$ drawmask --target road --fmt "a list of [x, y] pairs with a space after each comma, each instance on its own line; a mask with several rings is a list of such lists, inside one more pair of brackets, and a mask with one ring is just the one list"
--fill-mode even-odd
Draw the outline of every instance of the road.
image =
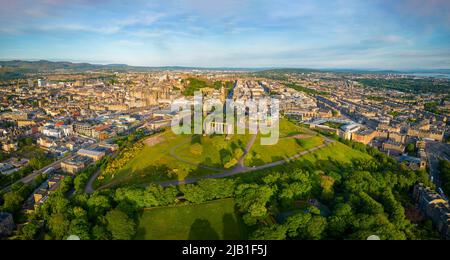
[[2, 189], [1, 191], [4, 192], [9, 192], [11, 189], [12, 185], [22, 182], [22, 183], [27, 184], [33, 181], [44, 172], [50, 168], [59, 169], [62, 161], [73, 157], [74, 155], [73, 153], [72, 155], [60, 159], [41, 169], [35, 171], [26, 176], [10, 185], [9, 186]]
[[[430, 172], [430, 174], [437, 188], [441, 188], [441, 184], [439, 168], [439, 161], [441, 160], [445, 160], [450, 161], [450, 144], [446, 144], [441, 142], [430, 141], [426, 141], [426, 151]], [[440, 194], [444, 196], [446, 195], [444, 194]]]
[[[29, 174], [21, 179], [6, 187], [1, 190], [3, 192], [9, 192], [11, 189], [12, 185], [21, 182], [25, 184], [31, 183], [33, 181], [44, 172], [50, 168], [59, 169], [61, 166], [61, 162], [72, 158], [76, 156], [76, 152], [72, 152], [69, 156], [64, 157], [44, 167]], [[99, 143], [95, 143], [88, 146], [89, 147], [84, 147], [84, 149], [90, 149], [95, 148], [98, 144]]]

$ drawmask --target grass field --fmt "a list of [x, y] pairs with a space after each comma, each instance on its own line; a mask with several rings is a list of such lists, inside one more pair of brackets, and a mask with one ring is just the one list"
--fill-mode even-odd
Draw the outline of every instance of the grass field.
[[273, 162], [278, 161], [289, 158], [304, 151], [321, 145], [324, 143], [324, 139], [319, 136], [310, 136], [305, 138], [299, 138], [299, 139], [287, 137], [279, 140], [277, 144], [272, 146], [264, 146], [260, 144], [260, 137], [256, 140], [255, 144], [249, 154], [245, 159], [245, 166], [258, 166]]
[[279, 124], [280, 138], [277, 144], [265, 146], [261, 145], [261, 135], [259, 135], [249, 154], [245, 159], [245, 165], [250, 167], [263, 165], [269, 163], [289, 158], [309, 149], [322, 145], [324, 141], [324, 139], [307, 129], [300, 127], [285, 119], [281, 119]]
[[197, 205], [157, 208], [144, 211], [141, 217], [136, 236], [136, 240], [220, 240], [224, 239], [237, 240], [242, 240], [247, 238], [247, 233], [246, 228], [241, 219], [236, 213], [233, 199], [225, 199]]
[[373, 158], [369, 155], [353, 149], [339, 142], [335, 142], [324, 148], [304, 156], [299, 159], [299, 163], [303, 163], [308, 162], [315, 164], [319, 163], [329, 162], [332, 160], [343, 163], [350, 163], [356, 159], [371, 159]]
[[[234, 135], [227, 139], [225, 135], [203, 136], [192, 136], [191, 141], [179, 147], [175, 150], [175, 154], [184, 160], [194, 163], [211, 167], [223, 168], [226, 163], [228, 162], [230, 157], [234, 157], [235, 150], [240, 148], [243, 152], [248, 141], [251, 135]], [[201, 152], [194, 151], [193, 147], [197, 145], [201, 145]]]
[[148, 183], [158, 181], [164, 181], [174, 179], [182, 180], [188, 177], [198, 176], [213, 173], [212, 171], [206, 170], [198, 167], [178, 160], [170, 155], [170, 150], [176, 145], [181, 143], [190, 142], [192, 136], [182, 135], [176, 135], [170, 131], [166, 131], [161, 135], [162, 141], [154, 146], [145, 145], [143, 149], [121, 169], [113, 176], [107, 176], [101, 184], [137, 184]]
[[[214, 167], [219, 169], [224, 169], [224, 163], [228, 162], [234, 155], [235, 150], [239, 148], [243, 151], [249, 139], [250, 135], [236, 135], [227, 140], [225, 136], [220, 135], [212, 136], [176, 135], [170, 130], [163, 133], [158, 137], [160, 139], [154, 146], [144, 145], [144, 148], [121, 169], [116, 172], [113, 176], [105, 176], [105, 179], [96, 186], [123, 184], [143, 184], [152, 182], [191, 178], [216, 173], [216, 171], [199, 167], [201, 166]], [[192, 148], [195, 145], [200, 145], [201, 149], [200, 153], [195, 154]], [[180, 158], [174, 157], [171, 152], [172, 152]]]
[[232, 178], [238, 178], [245, 182], [259, 181], [265, 175], [278, 171], [282, 172], [286, 169], [298, 168], [301, 169], [314, 171], [319, 170], [327, 172], [332, 171], [340, 171], [339, 166], [334, 162], [343, 163], [350, 163], [356, 159], [365, 159], [369, 160], [374, 158], [369, 155], [353, 149], [339, 142], [335, 142], [326, 147], [303, 156], [298, 159], [276, 167], [247, 173]]

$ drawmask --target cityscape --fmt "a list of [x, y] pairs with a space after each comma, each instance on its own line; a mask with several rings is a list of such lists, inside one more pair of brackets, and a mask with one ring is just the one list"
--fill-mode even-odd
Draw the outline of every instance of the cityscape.
[[[64, 12], [52, 18], [53, 12], [64, 8], [91, 12], [101, 4], [38, 1], [27, 19], [10, 20], [8, 13], [1, 11], [7, 26], [0, 34], [0, 240], [179, 240], [184, 241], [215, 240], [450, 240], [450, 64], [448, 2], [432, 1], [425, 9], [434, 12], [433, 20], [423, 9], [415, 22], [425, 19], [435, 26], [426, 43], [406, 43], [411, 52], [398, 50], [399, 56], [363, 54], [357, 59], [352, 57], [355, 46], [346, 45], [339, 50], [348, 53], [348, 58], [317, 46], [320, 59], [312, 54], [273, 53], [274, 49], [258, 52], [266, 44], [277, 46], [275, 42], [263, 43], [248, 50], [239, 39], [234, 46], [224, 46], [222, 56], [214, 52], [219, 46], [212, 37], [226, 37], [230, 31], [221, 32], [218, 23], [236, 22], [232, 13], [242, 7], [242, 13], [251, 18], [257, 8], [252, 1], [244, 1], [239, 8], [234, 0], [227, 4], [197, 0], [179, 2], [180, 8], [193, 13], [191, 21], [178, 12], [158, 14], [157, 10], [174, 7], [175, 3], [147, 4], [136, 0], [136, 5], [150, 12], [125, 8], [122, 12], [137, 15], [130, 19], [109, 24], [109, 13], [118, 10], [115, 2], [92, 20], [89, 29], [75, 27], [64, 19], [83, 19]], [[300, 19], [286, 8], [270, 9], [271, 4], [265, 3], [259, 8], [266, 16], [253, 29], [233, 37], [256, 37], [253, 31], [270, 26], [270, 34], [277, 34], [288, 48], [298, 40], [284, 35], [305, 30], [285, 24], [285, 19]], [[143, 27], [170, 28], [173, 37], [164, 32], [147, 38], [165, 46], [141, 52], [142, 45], [129, 42], [112, 50], [109, 45], [95, 53], [96, 45], [75, 47], [78, 40], [103, 42], [117, 34], [143, 32]], [[353, 1], [345, 1], [345, 17], [372, 5], [392, 8], [399, 17], [404, 14], [383, 1], [370, 1], [362, 6], [353, 6]], [[308, 18], [312, 11], [322, 17], [321, 6], [334, 3], [301, 1], [298, 17]], [[210, 30], [195, 35], [193, 27], [200, 24], [193, 17], [210, 20]], [[397, 51], [398, 38], [388, 38], [378, 50]], [[43, 29], [46, 20], [64, 22], [62, 28]], [[12, 4], [0, 2], [12, 11], [24, 7], [26, 0]], [[387, 19], [371, 28], [383, 29], [382, 24], [387, 23], [393, 27], [405, 23]], [[182, 36], [172, 23], [186, 24], [186, 36]], [[78, 39], [66, 44], [66, 33], [80, 34]], [[402, 8], [418, 8], [413, 1], [404, 0]], [[94, 27], [99, 21], [118, 28]], [[41, 19], [24, 28], [35, 15]], [[186, 37], [187, 43], [181, 44], [175, 37]], [[184, 133], [174, 130], [186, 123]], [[367, 44], [368, 53], [378, 47]], [[270, 144], [264, 144], [268, 137], [275, 137]], [[289, 7], [296, 1], [281, 1]], [[340, 18], [341, 14], [336, 10], [332, 17]], [[198, 45], [191, 37], [205, 41]], [[229, 55], [234, 55], [235, 65], [231, 64]], [[415, 27], [408, 32], [420, 34]], [[239, 29], [227, 24], [227, 30]], [[230, 103], [244, 106], [230, 108]], [[318, 26], [313, 18], [311, 28]], [[185, 254], [196, 254], [194, 248]], [[61, 46], [71, 46], [63, 52]]]

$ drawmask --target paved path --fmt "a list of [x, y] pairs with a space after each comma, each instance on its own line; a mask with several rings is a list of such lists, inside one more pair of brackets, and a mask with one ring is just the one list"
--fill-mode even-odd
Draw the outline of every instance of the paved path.
[[[439, 164], [440, 160], [445, 160], [450, 161], [450, 145], [441, 142], [427, 141], [426, 144], [426, 151], [430, 173], [431, 177], [437, 188], [441, 188], [442, 186], [440, 175]], [[440, 192], [443, 197], [447, 199], [448, 194], [443, 194]]]
[[101, 173], [101, 169], [98, 169], [95, 174], [92, 175], [88, 181], [88, 182], [85, 188], [85, 193], [90, 194], [92, 194], [95, 190], [93, 188], [93, 184], [100, 174]]

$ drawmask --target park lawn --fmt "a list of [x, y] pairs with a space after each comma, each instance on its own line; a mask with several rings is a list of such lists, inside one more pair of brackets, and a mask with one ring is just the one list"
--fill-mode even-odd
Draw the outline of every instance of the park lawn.
[[330, 144], [326, 147], [309, 154], [307, 154], [298, 159], [301, 161], [308, 161], [312, 163], [316, 163], [320, 161], [325, 161], [332, 160], [337, 161], [343, 163], [350, 163], [356, 159], [368, 159], [366, 160], [374, 159], [370, 155], [356, 150], [339, 142], [335, 142]]
[[172, 180], [183, 180], [189, 177], [195, 177], [215, 173], [215, 172], [204, 169], [179, 161], [170, 155], [170, 150], [177, 145], [184, 142], [190, 142], [192, 136], [186, 135], [176, 135], [171, 131], [167, 131], [162, 134], [164, 141], [153, 146], [144, 145], [143, 149], [121, 169], [113, 176], [106, 176], [100, 185], [135, 184], [144, 184], [152, 182]]
[[[188, 142], [182, 145], [175, 150], [175, 154], [184, 160], [192, 163], [210, 167], [223, 168], [226, 163], [227, 163], [226, 158], [234, 157], [233, 154], [236, 149], [240, 149], [244, 151], [251, 135], [247, 134], [245, 135], [232, 135], [228, 138], [224, 135], [201, 136], [197, 135], [193, 136], [191, 142]], [[202, 147], [201, 153], [194, 154], [191, 149], [193, 145], [198, 145], [199, 143]]]
[[242, 220], [235, 210], [235, 204], [233, 199], [224, 199], [202, 204], [157, 208], [145, 210], [141, 215], [137, 232], [135, 239], [140, 240], [235, 240], [243, 240], [247, 238], [247, 230]]
[[270, 145], [266, 146], [262, 145], [260, 141], [261, 137], [259, 136], [250, 152], [245, 159], [245, 165], [250, 167], [264, 165], [272, 162], [279, 161], [290, 158], [304, 151], [321, 145], [324, 143], [324, 139], [319, 136], [311, 136], [304, 138], [297, 139], [290, 137], [281, 138], [276, 145]]
[[279, 126], [280, 138], [291, 137], [300, 134], [305, 134], [307, 133], [305, 129], [284, 118], [280, 118], [279, 122]]

